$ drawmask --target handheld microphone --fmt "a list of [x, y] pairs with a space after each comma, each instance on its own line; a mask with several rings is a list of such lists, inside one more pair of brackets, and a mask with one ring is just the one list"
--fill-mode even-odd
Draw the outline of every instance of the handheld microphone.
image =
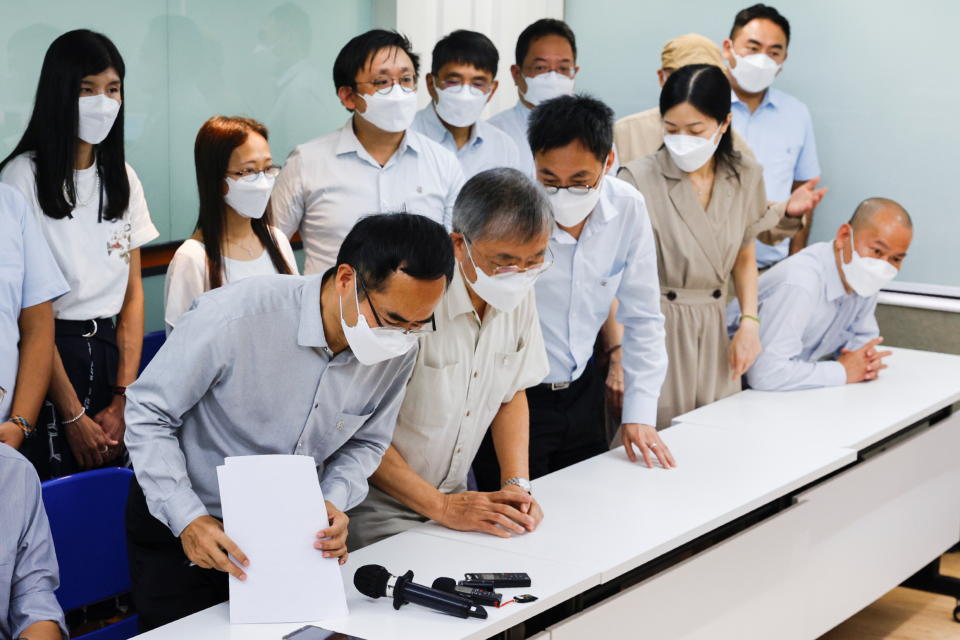
[[354, 576], [354, 586], [362, 594], [375, 599], [385, 596], [393, 598], [394, 609], [398, 609], [404, 604], [413, 603], [462, 618], [474, 617], [483, 619], [487, 618], [487, 611], [481, 606], [475, 605], [468, 599], [455, 594], [448, 593], [413, 583], [413, 571], [408, 571], [402, 576], [393, 576], [381, 565], [365, 565], [357, 569]]
[[491, 590], [481, 589], [459, 585], [456, 582], [453, 578], [445, 577], [439, 577], [433, 581], [432, 588], [438, 590], [465, 597], [475, 604], [499, 607], [502, 599], [502, 595]]

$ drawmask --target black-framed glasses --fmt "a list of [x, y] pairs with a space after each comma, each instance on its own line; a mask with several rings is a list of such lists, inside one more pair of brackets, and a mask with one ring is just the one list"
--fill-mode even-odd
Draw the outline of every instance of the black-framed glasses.
[[227, 171], [227, 175], [233, 177], [238, 180], [248, 182], [254, 182], [262, 175], [276, 178], [281, 171], [281, 167], [277, 165], [271, 165], [261, 170], [251, 168], [247, 168], [236, 171]]
[[415, 329], [404, 328], [393, 324], [384, 323], [381, 318], [374, 305], [368, 290], [361, 277], [358, 270], [354, 269], [357, 284], [367, 300], [379, 328], [386, 330], [399, 332], [405, 335], [422, 335], [432, 333], [436, 331], [435, 314], [431, 314], [429, 326], [425, 325]]
[[439, 83], [441, 89], [449, 91], [452, 93], [462, 93], [465, 89], [471, 94], [476, 96], [488, 94], [492, 87], [492, 83], [485, 81], [466, 82], [458, 78], [449, 78]]
[[592, 185], [572, 185], [566, 186], [546, 185], [542, 185], [545, 192], [549, 195], [557, 194], [561, 190], [565, 190], [570, 193], [577, 196], [585, 196], [593, 190], [597, 189], [604, 175], [602, 170], [598, 180]]
[[401, 90], [406, 93], [411, 93], [417, 90], [417, 80], [416, 76], [410, 75], [405, 75], [398, 78], [384, 78], [386, 77], [376, 78], [371, 81], [361, 81], [355, 82], [355, 85], [366, 84], [373, 86], [376, 92], [385, 95], [389, 93], [394, 85], [400, 86]]

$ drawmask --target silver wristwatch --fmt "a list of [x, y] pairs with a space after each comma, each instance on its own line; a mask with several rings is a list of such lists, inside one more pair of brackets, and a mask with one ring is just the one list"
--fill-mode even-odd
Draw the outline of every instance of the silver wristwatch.
[[502, 483], [502, 487], [509, 485], [513, 485], [517, 486], [525, 491], [530, 494], [532, 494], [532, 487], [531, 483], [528, 479], [520, 477], [513, 477], [508, 479]]

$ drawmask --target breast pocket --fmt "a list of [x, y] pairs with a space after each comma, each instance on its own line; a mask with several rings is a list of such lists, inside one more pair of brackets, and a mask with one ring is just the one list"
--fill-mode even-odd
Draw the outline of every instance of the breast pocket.
[[429, 399], [434, 398], [442, 398], [446, 406], [462, 406], [465, 400], [464, 394], [467, 387], [464, 371], [467, 363], [463, 361], [433, 366], [419, 362], [408, 384], [401, 412], [401, 421], [428, 439], [431, 431], [441, 429], [450, 424], [456, 422], [451, 416], [443, 415]]
[[512, 398], [505, 398], [515, 381], [527, 346], [522, 346], [516, 352], [497, 352], [494, 357], [490, 391], [488, 397], [488, 405], [491, 409], [495, 409]]
[[316, 446], [312, 448], [317, 459], [326, 458], [333, 454], [360, 430], [373, 414], [373, 412], [364, 414], [354, 414], [341, 411], [336, 414], [332, 424], [327, 425]]
[[[609, 275], [603, 276], [595, 279], [588, 294], [596, 301], [596, 305], [592, 305], [594, 309], [608, 309], [614, 298], [618, 290], [625, 271], [625, 265], [621, 265]], [[607, 310], [602, 313], [606, 316]]]

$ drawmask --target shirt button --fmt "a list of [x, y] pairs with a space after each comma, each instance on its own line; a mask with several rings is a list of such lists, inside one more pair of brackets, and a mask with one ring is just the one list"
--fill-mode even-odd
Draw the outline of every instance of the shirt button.
[[314, 409], [318, 409], [319, 407], [319, 403], [318, 403], [314, 405]]
[[342, 431], [344, 427], [344, 423], [341, 419], [341, 421], [338, 421], [336, 426], [338, 430]]
[[465, 415], [467, 416], [465, 417], [469, 417], [471, 414], [472, 413], [468, 410]]
[[473, 378], [477, 378], [478, 376], [478, 372], [474, 372], [473, 377]]

